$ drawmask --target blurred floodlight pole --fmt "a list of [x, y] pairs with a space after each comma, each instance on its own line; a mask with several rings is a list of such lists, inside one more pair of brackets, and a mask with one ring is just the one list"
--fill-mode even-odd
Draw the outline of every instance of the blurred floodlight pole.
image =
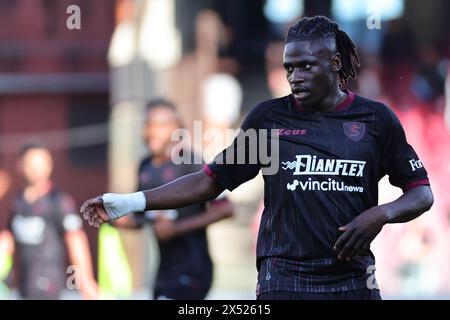
[[142, 130], [145, 103], [156, 96], [165, 95], [164, 70], [178, 62], [181, 54], [180, 38], [175, 27], [175, 0], [120, 0], [117, 6], [117, 23], [111, 41], [108, 56], [111, 73], [111, 99], [112, 109], [110, 121], [109, 165], [109, 190], [115, 192], [129, 192], [135, 189], [137, 184], [136, 175], [138, 162], [144, 152], [142, 140]]
[[[134, 191], [137, 186], [137, 171], [139, 162], [145, 152], [144, 145], [142, 141], [145, 103], [156, 96], [166, 96], [167, 86], [165, 79], [165, 70], [178, 62], [181, 52], [180, 38], [177, 34], [175, 27], [175, 5], [174, 0], [118, 0], [116, 8], [116, 26], [110, 44], [108, 55], [108, 60], [110, 67], [111, 85], [110, 89], [111, 111], [109, 133], [108, 173], [109, 181], [109, 191], [123, 193]], [[150, 229], [146, 228], [143, 232], [120, 232], [133, 275], [133, 288], [148, 288], [154, 280], [156, 267], [158, 263], [158, 251]]]

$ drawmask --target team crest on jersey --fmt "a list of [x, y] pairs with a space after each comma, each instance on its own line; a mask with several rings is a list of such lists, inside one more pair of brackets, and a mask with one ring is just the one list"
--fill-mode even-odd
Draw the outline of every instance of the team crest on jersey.
[[356, 142], [360, 140], [364, 137], [365, 131], [365, 124], [360, 122], [344, 122], [343, 125], [343, 130], [347, 137]]

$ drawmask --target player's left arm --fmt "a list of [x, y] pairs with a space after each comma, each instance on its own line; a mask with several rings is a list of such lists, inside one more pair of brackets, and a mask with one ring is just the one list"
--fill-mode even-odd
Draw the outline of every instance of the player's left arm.
[[80, 229], [66, 232], [64, 236], [67, 245], [70, 262], [78, 268], [74, 270], [79, 270], [81, 293], [84, 299], [97, 299], [99, 295], [99, 290], [95, 280], [91, 261], [90, 248], [89, 250], [88, 240], [84, 230]]
[[402, 223], [410, 221], [418, 217], [422, 214], [430, 209], [434, 201], [432, 190], [429, 185], [421, 185], [409, 190], [396, 200], [395, 201], [379, 206], [383, 207], [383, 211], [386, 217], [386, 223]]
[[347, 224], [338, 229], [343, 232], [335, 244], [335, 249], [338, 254], [338, 258], [349, 260], [355, 255], [366, 252], [369, 248], [370, 244], [385, 224], [407, 222], [416, 218], [430, 209], [434, 201], [426, 171], [412, 146], [408, 144], [404, 130], [398, 118], [393, 111], [387, 108], [380, 108], [382, 117], [380, 121], [384, 127], [380, 131], [380, 163], [377, 178], [380, 178], [387, 174], [392, 185], [402, 188], [404, 194], [394, 201], [381, 205], [372, 207], [359, 215]]
[[71, 264], [75, 267], [76, 277], [79, 277], [80, 289], [82, 295], [84, 299], [97, 299], [99, 296], [99, 289], [94, 277], [92, 262], [88, 239], [83, 227], [82, 220], [75, 212], [75, 205], [73, 199], [67, 195], [64, 194], [60, 202], [60, 212], [59, 221], [66, 245], [69, 259]]
[[400, 197], [394, 201], [381, 205], [372, 207], [359, 215], [347, 224], [338, 229], [343, 232], [336, 242], [334, 248], [338, 254], [338, 258], [349, 261], [352, 257], [368, 250], [370, 246], [370, 244], [382, 229], [385, 224], [390, 223], [400, 223], [407, 222], [416, 218], [430, 209], [433, 203], [433, 196], [430, 186], [422, 185], [413, 188], [407, 191]]
[[197, 215], [187, 217], [183, 219], [175, 220], [168, 219], [161, 216], [157, 218], [153, 226], [155, 233], [159, 240], [163, 241], [171, 239], [180, 235], [204, 228], [211, 224], [233, 216], [234, 210], [232, 203], [224, 198], [223, 200], [210, 202], [210, 204], [204, 212]]

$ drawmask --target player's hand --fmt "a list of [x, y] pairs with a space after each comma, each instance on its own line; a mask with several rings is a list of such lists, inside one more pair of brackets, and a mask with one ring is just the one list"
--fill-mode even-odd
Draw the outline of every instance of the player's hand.
[[85, 201], [81, 207], [80, 212], [85, 220], [88, 221], [89, 225], [94, 227], [99, 228], [101, 224], [110, 221], [110, 219], [104, 207], [103, 203], [103, 199], [99, 196]]
[[158, 240], [163, 241], [167, 241], [175, 237], [178, 233], [176, 225], [176, 222], [161, 215], [158, 215], [153, 226], [153, 228], [158, 239]]
[[344, 259], [348, 261], [355, 256], [366, 252], [370, 249], [370, 244], [382, 229], [382, 228], [387, 222], [387, 214], [383, 206], [375, 206], [359, 215], [347, 224], [339, 228], [343, 233], [336, 242], [334, 248], [338, 253], [338, 259]]

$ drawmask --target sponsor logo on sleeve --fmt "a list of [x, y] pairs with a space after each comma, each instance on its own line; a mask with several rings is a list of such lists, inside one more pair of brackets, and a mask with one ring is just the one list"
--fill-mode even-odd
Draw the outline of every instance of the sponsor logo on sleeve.
[[409, 160], [409, 162], [411, 166], [411, 168], [413, 172], [418, 169], [423, 168], [423, 165], [421, 161], [422, 160], [418, 160], [413, 159]]

